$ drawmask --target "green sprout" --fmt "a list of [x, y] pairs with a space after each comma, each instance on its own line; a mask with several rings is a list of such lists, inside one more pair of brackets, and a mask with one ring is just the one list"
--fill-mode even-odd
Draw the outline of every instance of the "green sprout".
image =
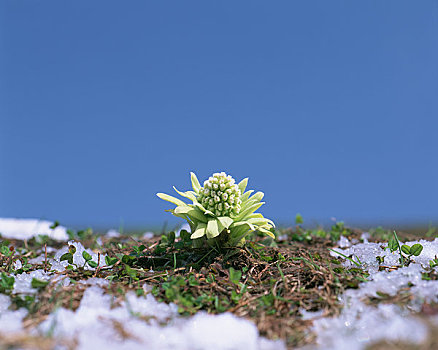
[[401, 245], [399, 240], [395, 231], [393, 231], [393, 237], [389, 240], [388, 245], [386, 249], [389, 249], [391, 253], [392, 253], [398, 250], [400, 256], [399, 261], [402, 266], [408, 266], [411, 262], [411, 256], [419, 256], [423, 250], [423, 246], [419, 243], [415, 244], [411, 247], [407, 245]]
[[252, 232], [259, 231], [275, 239], [275, 235], [269, 230], [275, 226], [273, 222], [255, 211], [263, 205], [262, 199], [264, 195], [261, 191], [252, 195], [253, 190], [245, 191], [248, 182], [248, 178], [243, 179], [240, 183], [236, 184], [234, 179], [223, 172], [214, 174], [201, 186], [195, 174], [191, 172], [191, 180], [193, 191], [180, 192], [174, 187], [175, 191], [182, 196], [193, 202], [188, 204], [172, 196], [162, 193], [157, 193], [158, 197], [176, 205], [175, 209], [169, 210], [173, 215], [185, 219], [189, 224], [192, 232], [190, 237], [193, 241], [194, 246], [201, 246], [206, 239], [209, 244], [224, 244], [228, 246], [235, 246], [244, 244], [246, 236]]

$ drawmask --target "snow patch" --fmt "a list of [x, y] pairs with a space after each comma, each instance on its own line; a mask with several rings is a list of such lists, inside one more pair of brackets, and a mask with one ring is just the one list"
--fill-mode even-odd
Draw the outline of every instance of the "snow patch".
[[53, 222], [43, 220], [33, 219], [0, 218], [0, 233], [2, 237], [13, 239], [27, 240], [39, 235], [46, 235], [55, 240], [66, 241], [68, 237], [65, 227], [59, 226], [53, 229], [49, 227], [53, 225]]
[[39, 331], [46, 334], [51, 330], [56, 338], [73, 337], [78, 341], [78, 349], [100, 348], [115, 349], [194, 349], [219, 350], [243, 348], [257, 350], [285, 349], [283, 341], [269, 341], [258, 336], [257, 328], [250, 322], [236, 317], [231, 314], [211, 315], [201, 312], [190, 318], [178, 317], [177, 306], [173, 304], [169, 305], [157, 302], [153, 296], [149, 294], [144, 297], [138, 297], [132, 292], [128, 293], [119, 307], [111, 308], [112, 296], [105, 294], [102, 289], [96, 286], [92, 286], [86, 290], [79, 307], [75, 312], [62, 308], [43, 322], [39, 327]]
[[[334, 318], [319, 318], [313, 322], [313, 330], [317, 336], [317, 348], [326, 349], [363, 349], [373, 343], [383, 340], [397, 340], [415, 344], [419, 344], [425, 341], [428, 335], [426, 325], [419, 319], [411, 315], [411, 311], [420, 311], [423, 302], [438, 302], [438, 281], [432, 281], [422, 280], [422, 273], [425, 266], [429, 266], [429, 261], [438, 253], [438, 238], [432, 242], [422, 240], [405, 243], [410, 246], [416, 243], [423, 244], [423, 250], [419, 257], [413, 257], [414, 262], [408, 266], [389, 272], [385, 270], [379, 271], [379, 264], [375, 256], [380, 256], [384, 258], [384, 266], [397, 266], [399, 255], [386, 250], [387, 244], [375, 243], [362, 243], [354, 245], [346, 249], [335, 249], [345, 255], [358, 257], [369, 274], [368, 281], [360, 284], [358, 289], [350, 289], [340, 296], [340, 301], [345, 305], [339, 316]], [[408, 309], [390, 304], [380, 304], [376, 307], [366, 305], [364, 301], [366, 297], [378, 296], [377, 292], [382, 292], [392, 296], [402, 289], [410, 286], [410, 291], [413, 297]], [[347, 267], [357, 267], [346, 259], [342, 264]], [[331, 252], [332, 256], [338, 256], [338, 254]]]

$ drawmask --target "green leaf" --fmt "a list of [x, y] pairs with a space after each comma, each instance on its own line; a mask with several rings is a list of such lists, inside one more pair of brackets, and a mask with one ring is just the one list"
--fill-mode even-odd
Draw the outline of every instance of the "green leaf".
[[250, 218], [246, 220], [248, 222], [255, 225], [259, 225], [261, 226], [266, 225], [270, 225], [273, 227], [275, 227], [275, 224], [269, 219], [261, 217], [262, 218]]
[[248, 201], [249, 196], [254, 192], [254, 190], [250, 190], [246, 192], [241, 196], [242, 203], [244, 203], [247, 199]]
[[135, 258], [134, 256], [128, 255], [127, 256], [126, 254], [122, 256], [122, 259], [121, 259], [124, 264], [131, 264]]
[[422, 245], [417, 243], [418, 244], [414, 244], [410, 249], [410, 254], [414, 255], [415, 256], [419, 256], [421, 253], [423, 249], [423, 247]]
[[92, 258], [92, 257], [88, 252], [84, 250], [82, 253], [82, 257], [87, 261], [91, 260]]
[[247, 225], [248, 227], [251, 231], [255, 231], [257, 229], [254, 226], [254, 225], [247, 221], [237, 221], [239, 222], [234, 222], [232, 227], [236, 227], [244, 225]]
[[33, 278], [31, 282], [31, 287], [34, 288], [38, 289], [43, 288], [49, 284], [49, 281], [39, 279], [35, 278]]
[[170, 231], [167, 235], [166, 237], [167, 237], [168, 242], [170, 245], [174, 244], [176, 236], [174, 231]]
[[73, 255], [70, 253], [68, 252], [64, 254], [60, 257], [60, 261], [66, 261], [70, 264], [73, 264]]
[[224, 228], [228, 229], [231, 225], [233, 223], [233, 219], [229, 218], [231, 217], [226, 217], [222, 216], [224, 217], [217, 217], [217, 219]]
[[232, 267], [230, 267], [229, 272], [229, 277], [231, 282], [235, 284], [239, 284], [239, 282], [242, 276], [242, 272], [240, 270], [236, 270]]
[[190, 233], [186, 230], [182, 229], [180, 232], [180, 237], [182, 241], [189, 241], [190, 239]]
[[260, 213], [255, 213], [248, 215], [248, 218], [264, 218], [262, 214]]
[[174, 197], [167, 194], [161, 193], [157, 193], [156, 195], [161, 199], [172, 203], [178, 206], [182, 206], [187, 204], [186, 203]]
[[229, 241], [231, 245], [234, 245], [241, 241], [241, 239], [251, 232], [251, 231], [248, 226], [249, 225], [243, 225], [242, 223], [242, 225], [231, 227], [231, 232]]
[[189, 174], [191, 175], [191, 179], [192, 187], [195, 192], [199, 192], [201, 186], [198, 180], [196, 175], [192, 172]]
[[53, 230], [54, 229], [60, 225], [61, 224], [57, 221], [55, 221], [49, 228]]
[[196, 230], [194, 231], [190, 237], [192, 239], [200, 238], [201, 237], [205, 235], [206, 231], [206, 229], [207, 225], [204, 223], [199, 223], [197, 226]]
[[201, 206], [203, 205], [201, 204], [197, 201], [194, 202], [195, 207], [199, 208], [204, 214], [206, 211], [207, 211], [205, 207]]
[[185, 214], [186, 215], [193, 220], [201, 221], [202, 222], [207, 223], [208, 220], [200, 210], [196, 208], [192, 208], [190, 211]]
[[396, 251], [398, 248], [398, 244], [397, 240], [393, 237], [391, 237], [388, 243], [388, 247], [387, 248], [392, 252]]
[[411, 248], [407, 245], [402, 245], [401, 248], [402, 252], [408, 255], [410, 254], [410, 250]]
[[239, 221], [246, 218], [249, 214], [251, 214], [259, 208], [264, 204], [266, 204], [263, 202], [259, 202], [261, 203], [256, 203], [252, 205], [244, 210], [234, 219]]
[[295, 222], [297, 225], [302, 224], [303, 224], [303, 219], [301, 215], [302, 214], [297, 213], [296, 215]]
[[259, 192], [256, 193], [249, 199], [259, 202], [263, 199], [264, 195], [264, 193], [259, 191]]
[[187, 205], [180, 205], [182, 206], [178, 206], [174, 209], [174, 213], [179, 214], [187, 214], [190, 210], [194, 209], [193, 208]]
[[14, 285], [15, 279], [13, 276], [8, 276], [6, 273], [2, 272], [1, 274], [0, 283], [0, 291], [3, 287], [3, 289], [12, 289]]
[[210, 219], [207, 224], [206, 232], [207, 238], [211, 239], [219, 235], [220, 233], [218, 226], [218, 221], [217, 223], [216, 219]]
[[107, 256], [106, 255], [105, 260], [106, 265], [111, 266], [115, 264], [118, 260], [116, 257], [110, 258], [112, 257]]
[[95, 262], [91, 260], [90, 260], [88, 261], [87, 262], [87, 263], [90, 267], [95, 268], [99, 265]]
[[245, 190], [247, 186], [248, 180], [248, 178], [246, 178], [242, 180], [238, 185], [239, 191], [240, 189], [241, 194], [244, 194]]
[[270, 237], [274, 239], [275, 239], [275, 235], [270, 231], [262, 227], [258, 227], [257, 229], [258, 231], [268, 235]]
[[2, 254], [7, 257], [11, 256], [12, 255], [12, 251], [7, 247], [9, 246], [4, 245], [2, 246], [1, 246], [0, 250], [1, 254]]
[[260, 201], [263, 197], [263, 193], [261, 192], [257, 192], [257, 193], [246, 201], [244, 202], [242, 202], [242, 207], [241, 211], [243, 211], [256, 204], [260, 203]]
[[192, 191], [180, 192], [182, 191], [177, 190], [175, 186], [173, 186], [173, 189], [179, 194], [183, 197], [184, 197], [193, 201], [196, 201], [196, 194]]

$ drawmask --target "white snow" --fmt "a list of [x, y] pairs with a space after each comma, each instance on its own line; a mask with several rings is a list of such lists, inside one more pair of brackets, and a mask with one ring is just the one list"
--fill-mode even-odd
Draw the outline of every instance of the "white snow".
[[191, 231], [191, 229], [188, 223], [184, 223], [184, 225], [183, 223], [177, 231], [176, 229], [175, 236], [178, 237], [180, 236], [180, 232], [183, 230], [185, 230], [190, 233]]
[[15, 310], [17, 311], [12, 311], [8, 310], [11, 303], [9, 296], [0, 293], [0, 339], [2, 333], [13, 333], [18, 332], [22, 330], [22, 322], [23, 318], [27, 315], [27, 310], [23, 309]]
[[275, 342], [260, 338], [255, 325], [248, 321], [236, 317], [230, 314], [225, 314], [214, 316], [201, 312], [190, 318], [179, 317], [176, 305], [157, 302], [153, 296], [149, 294], [144, 297], [138, 297], [132, 292], [128, 293], [120, 306], [111, 309], [112, 296], [105, 294], [102, 289], [96, 286], [92, 286], [87, 289], [76, 312], [62, 308], [52, 315], [39, 326], [39, 331], [46, 335], [51, 330], [54, 336], [60, 338], [74, 338], [78, 343], [77, 349], [104, 349], [201, 349], [209, 350], [242, 349], [266, 350], [273, 349], [285, 349], [282, 341]]
[[111, 229], [107, 231], [106, 236], [106, 237], [111, 238], [120, 237], [120, 232], [117, 231], [113, 229]]
[[148, 232], [144, 232], [142, 238], [147, 240], [153, 238], [155, 234], [153, 232], [147, 231]]
[[7, 310], [10, 305], [10, 297], [6, 295], [2, 294], [0, 294], [0, 315], [5, 311]]
[[34, 278], [46, 281], [50, 279], [50, 274], [43, 271], [45, 270], [36, 270], [28, 273], [24, 272], [15, 276], [15, 280], [13, 292], [15, 294], [21, 293], [24, 294], [34, 294], [37, 290], [31, 287], [31, 282], [33, 278]]
[[53, 239], [58, 240], [67, 240], [68, 238], [65, 227], [59, 226], [53, 229], [49, 227], [54, 224], [52, 222], [43, 220], [33, 219], [0, 218], [0, 232], [1, 236], [5, 238], [26, 240], [39, 235], [46, 235]]
[[[421, 320], [411, 315], [412, 311], [419, 311], [423, 302], [438, 302], [438, 281], [422, 280], [422, 273], [429, 262], [438, 252], [438, 238], [434, 242], [424, 241], [425, 240], [405, 243], [410, 246], [416, 243], [422, 244], [424, 248], [420, 256], [413, 258], [414, 262], [408, 266], [390, 272], [385, 270], [379, 271], [376, 256], [384, 257], [383, 265], [388, 266], [398, 265], [399, 255], [384, 249], [388, 244], [368, 243], [357, 244], [345, 249], [338, 248], [336, 250], [347, 256], [356, 255], [370, 274], [367, 282], [361, 283], [358, 289], [349, 289], [339, 299], [345, 305], [340, 315], [334, 318], [320, 318], [314, 321], [313, 330], [316, 334], [318, 347], [322, 349], [347, 349], [351, 350], [362, 349], [371, 344], [381, 340], [398, 340], [415, 344], [419, 344], [427, 339], [427, 328]], [[389, 304], [380, 304], [376, 307], [365, 305], [364, 298], [372, 296], [378, 296], [377, 292], [382, 292], [390, 295], [394, 295], [403, 288], [410, 287], [413, 298], [408, 308], [403, 309], [395, 305]], [[346, 259], [342, 265], [350, 267], [355, 265]], [[336, 252], [331, 255], [337, 256]]]
[[349, 302], [339, 317], [333, 318], [321, 318], [314, 321], [314, 330], [317, 336], [317, 343], [319, 348], [323, 349], [350, 350], [363, 349], [373, 343], [383, 340], [397, 340], [415, 344], [418, 344], [426, 340], [427, 334], [427, 327], [419, 320], [409, 316], [409, 312], [404, 311], [395, 305], [387, 304], [379, 304], [377, 308], [367, 306], [363, 303], [350, 295]]
[[13, 312], [9, 310], [5, 311], [0, 314], [0, 336], [3, 332], [4, 334], [20, 332], [24, 329], [23, 328], [22, 323], [23, 319], [28, 313], [26, 309], [22, 308]]

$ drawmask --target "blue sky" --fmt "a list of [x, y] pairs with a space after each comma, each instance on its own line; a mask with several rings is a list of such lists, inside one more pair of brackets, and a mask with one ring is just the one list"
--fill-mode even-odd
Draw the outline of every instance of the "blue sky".
[[264, 191], [267, 204], [261, 210], [266, 216], [290, 224], [298, 211], [309, 221], [327, 222], [332, 216], [353, 223], [427, 223], [438, 220], [438, 164], [437, 159], [438, 97], [438, 1], [389, 1], [241, 1], [129, 1], [1, 1], [0, 9], [0, 216], [56, 219], [67, 225], [117, 226], [122, 222], [126, 227], [160, 225], [166, 220], [175, 221], [165, 210], [170, 207], [154, 196], [156, 192], [172, 192], [172, 184], [183, 190], [189, 187], [189, 171], [195, 171], [202, 180], [217, 171], [226, 171], [238, 179], [249, 176], [251, 188]]

